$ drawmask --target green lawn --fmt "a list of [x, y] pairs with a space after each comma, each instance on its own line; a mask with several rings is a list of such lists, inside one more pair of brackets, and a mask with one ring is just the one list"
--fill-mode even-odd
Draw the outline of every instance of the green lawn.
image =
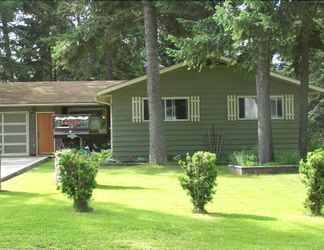
[[192, 214], [190, 201], [179, 185], [177, 178], [180, 172], [177, 167], [162, 167], [142, 166], [114, 167], [100, 170], [97, 179], [99, 187], [95, 190], [92, 205], [95, 212], [87, 214], [80, 214], [73, 211], [71, 202], [56, 189], [53, 182], [52, 162], [48, 162], [40, 167], [3, 184], [4, 192], [0, 193], [0, 248], [91, 249], [250, 249], [324, 249], [324, 217], [309, 217], [305, 215], [302, 204], [304, 197], [304, 189], [297, 175], [283, 175], [242, 177], [232, 176], [223, 170], [218, 180], [218, 187], [215, 199], [207, 208], [210, 213], [206, 215]]

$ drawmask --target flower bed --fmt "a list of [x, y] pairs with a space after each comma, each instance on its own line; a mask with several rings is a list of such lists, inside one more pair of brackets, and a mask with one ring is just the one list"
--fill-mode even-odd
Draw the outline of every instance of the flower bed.
[[229, 168], [231, 172], [237, 175], [252, 175], [271, 174], [291, 173], [298, 173], [298, 166], [294, 165], [281, 165], [261, 166], [245, 166], [233, 165], [229, 165]]

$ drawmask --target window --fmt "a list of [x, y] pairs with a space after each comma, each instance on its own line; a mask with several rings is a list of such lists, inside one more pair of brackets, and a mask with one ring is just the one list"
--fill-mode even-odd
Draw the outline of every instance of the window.
[[257, 108], [256, 97], [239, 97], [239, 118], [242, 119], [252, 120], [257, 119]]
[[[188, 110], [188, 98], [163, 98], [162, 103], [162, 112], [165, 121], [181, 121], [187, 120], [189, 119]], [[144, 121], [148, 121], [149, 119], [149, 114], [148, 99], [143, 99], [143, 110], [144, 108], [143, 117]]]
[[148, 103], [148, 99], [143, 99], [144, 107], [144, 119], [142, 120], [147, 121], [149, 120], [149, 110]]
[[[257, 106], [256, 97], [254, 96], [248, 96], [244, 97], [240, 97], [238, 98], [239, 108], [239, 119], [253, 120], [257, 119]], [[283, 119], [283, 97], [281, 96], [272, 96], [270, 97], [271, 107], [271, 115], [272, 119]]]
[[166, 121], [183, 120], [188, 120], [188, 99], [184, 98], [178, 99], [169, 98], [164, 100], [165, 106], [165, 119]]
[[[145, 121], [149, 121], [149, 111], [148, 100], [149, 99], [145, 98], [143, 100], [143, 107], [144, 105], [143, 110], [144, 110], [143, 115], [143, 120]], [[162, 99], [161, 103], [162, 107], [162, 114], [164, 114], [164, 102]]]
[[283, 97], [281, 96], [274, 96], [272, 97], [271, 98], [271, 113], [272, 119], [283, 119]]

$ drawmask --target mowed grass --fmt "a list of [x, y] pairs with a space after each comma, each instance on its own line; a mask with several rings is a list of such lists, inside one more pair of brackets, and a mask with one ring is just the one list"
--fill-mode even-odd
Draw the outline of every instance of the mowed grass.
[[304, 188], [297, 175], [282, 175], [239, 177], [230, 174], [222, 168], [218, 181], [217, 193], [212, 203], [206, 207], [210, 214], [202, 215], [193, 214], [189, 198], [181, 188], [177, 179], [181, 172], [177, 166], [160, 167], [145, 165], [140, 166], [114, 167], [100, 170], [97, 179], [98, 185], [92, 200], [93, 213], [81, 214], [73, 211], [71, 201], [55, 189], [52, 162], [48, 162], [29, 172], [3, 184], [4, 192], [0, 192], [0, 248], [72, 249], [250, 249], [324, 249], [324, 217], [310, 217], [306, 215], [302, 205], [304, 197]]

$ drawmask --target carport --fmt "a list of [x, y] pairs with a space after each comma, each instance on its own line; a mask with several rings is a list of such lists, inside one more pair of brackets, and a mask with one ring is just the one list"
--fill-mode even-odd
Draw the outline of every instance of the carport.
[[41, 163], [47, 160], [48, 157], [11, 157], [9, 158], [2, 158], [1, 161], [1, 172], [0, 179], [1, 177], [1, 182], [8, 180], [17, 176], [31, 169]]

